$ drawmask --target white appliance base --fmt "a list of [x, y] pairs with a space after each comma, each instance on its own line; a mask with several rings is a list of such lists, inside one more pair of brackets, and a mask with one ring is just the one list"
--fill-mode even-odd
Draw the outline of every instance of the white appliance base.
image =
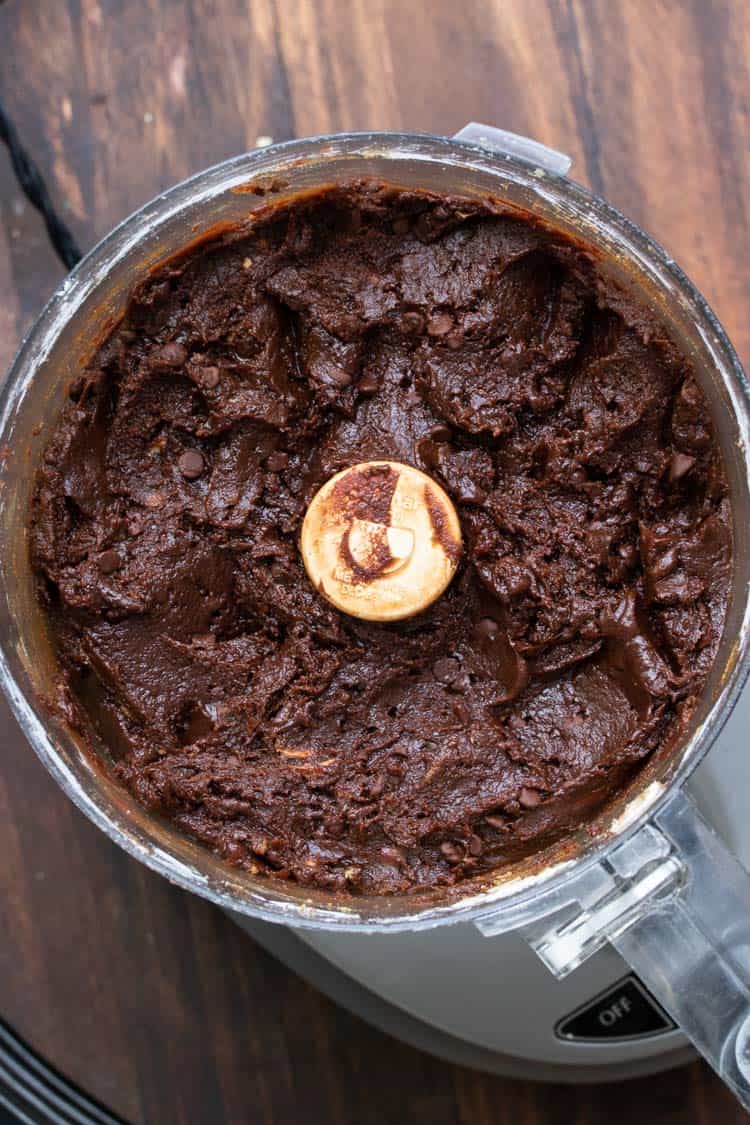
[[[267, 951], [332, 1000], [376, 1028], [415, 1048], [425, 1051], [445, 1061], [509, 1078], [575, 1084], [619, 1081], [628, 1078], [645, 1077], [691, 1061], [697, 1056], [679, 1034], [673, 1033], [659, 1038], [671, 1040], [671, 1045], [645, 1057], [639, 1055], [637, 1045], [630, 1045], [620, 1061], [599, 1061], [585, 1062], [576, 1055], [568, 1061], [555, 1063], [521, 1057], [491, 1049], [458, 1037], [416, 1017], [364, 987], [310, 947], [296, 931], [233, 914], [238, 924]], [[503, 1018], [502, 1006], [498, 1007], [498, 1020]], [[498, 990], [502, 990], [502, 982], [497, 981]]]

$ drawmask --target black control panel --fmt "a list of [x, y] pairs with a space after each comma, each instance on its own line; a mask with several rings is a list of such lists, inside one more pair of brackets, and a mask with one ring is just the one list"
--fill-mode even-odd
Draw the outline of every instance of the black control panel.
[[628, 974], [619, 981], [581, 1006], [558, 1022], [555, 1028], [555, 1035], [562, 1040], [582, 1042], [617, 1042], [651, 1037], [675, 1030], [677, 1025], [662, 1008], [635, 974]]

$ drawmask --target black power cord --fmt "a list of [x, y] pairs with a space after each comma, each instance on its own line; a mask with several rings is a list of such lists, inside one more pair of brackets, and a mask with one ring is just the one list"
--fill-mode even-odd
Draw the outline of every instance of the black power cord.
[[45, 182], [36, 165], [26, 151], [15, 127], [0, 102], [0, 138], [8, 148], [13, 168], [20, 187], [27, 199], [42, 215], [52, 245], [61, 261], [68, 270], [73, 268], [82, 256], [73, 236], [54, 208]]
[[80, 1089], [48, 1064], [21, 1039], [5, 1022], [0, 1019], [0, 1125], [97, 1125], [126, 1125], [126, 1123]]

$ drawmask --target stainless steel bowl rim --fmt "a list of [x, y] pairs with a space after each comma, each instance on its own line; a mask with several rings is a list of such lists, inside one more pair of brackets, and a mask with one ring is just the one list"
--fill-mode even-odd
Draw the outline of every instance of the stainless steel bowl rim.
[[[268, 176], [303, 159], [323, 161], [344, 152], [395, 160], [403, 158], [461, 165], [465, 170], [500, 175], [504, 169], [532, 181], [535, 192], [550, 193], [557, 207], [570, 207], [572, 215], [590, 212], [626, 243], [628, 251], [654, 274], [658, 270], [698, 311], [705, 323], [706, 346], [721, 352], [735, 384], [728, 388], [742, 427], [746, 465], [750, 430], [750, 385], [726, 333], [703, 296], [665, 250], [611, 204], [570, 179], [546, 171], [523, 159], [464, 142], [428, 134], [393, 132], [365, 132], [326, 135], [278, 144], [224, 161], [172, 187], [126, 218], [87, 253], [53, 294], [23, 342], [0, 391], [0, 430], [6, 442], [13, 437], [12, 423], [33, 374], [49, 354], [61, 330], [97, 288], [101, 275], [184, 206], [242, 186], [258, 175]], [[262, 893], [237, 893], [231, 886], [231, 868], [225, 880], [214, 880], [159, 846], [145, 843], [109, 818], [62, 760], [46, 727], [11, 672], [7, 637], [0, 637], [0, 684], [26, 737], [53, 778], [76, 805], [116, 844], [170, 881], [228, 909], [270, 921], [312, 928], [329, 928], [375, 932], [424, 929], [439, 925], [507, 914], [511, 929], [514, 919], [529, 919], [542, 892], [558, 891], [651, 819], [669, 798], [673, 788], [682, 785], [718, 737], [750, 673], [750, 600], [736, 644], [736, 659], [705, 722], [692, 736], [668, 785], [654, 785], [634, 801], [630, 816], [619, 816], [617, 828], [593, 844], [586, 854], [479, 893], [467, 886], [467, 896], [414, 914], [398, 913], [382, 918], [361, 918], [355, 898], [326, 908], [294, 901], [269, 904]]]

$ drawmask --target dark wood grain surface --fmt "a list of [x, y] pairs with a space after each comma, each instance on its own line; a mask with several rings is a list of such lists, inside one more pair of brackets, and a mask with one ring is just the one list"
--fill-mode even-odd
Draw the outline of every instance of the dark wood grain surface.
[[[0, 94], [84, 248], [162, 188], [269, 135], [275, 139], [356, 128], [403, 128], [451, 134], [471, 118], [526, 133], [572, 154], [576, 176], [612, 200], [664, 243], [712, 302], [747, 364], [750, 359], [750, 167], [750, 7], [742, 0], [249, 0], [8, 0], [0, 9]], [[704, 1064], [626, 1085], [570, 1088], [505, 1081], [439, 1063], [372, 1030], [337, 1008], [262, 952], [215, 909], [174, 889], [119, 852], [68, 803], [13, 731], [3, 708], [0, 778], [0, 1011], [57, 1066], [133, 1123], [387, 1123], [555, 1125], [610, 1123], [729, 1125], [746, 1119]], [[0, 362], [5, 368], [23, 332], [62, 276], [37, 217], [21, 199], [4, 154], [0, 152]]]

